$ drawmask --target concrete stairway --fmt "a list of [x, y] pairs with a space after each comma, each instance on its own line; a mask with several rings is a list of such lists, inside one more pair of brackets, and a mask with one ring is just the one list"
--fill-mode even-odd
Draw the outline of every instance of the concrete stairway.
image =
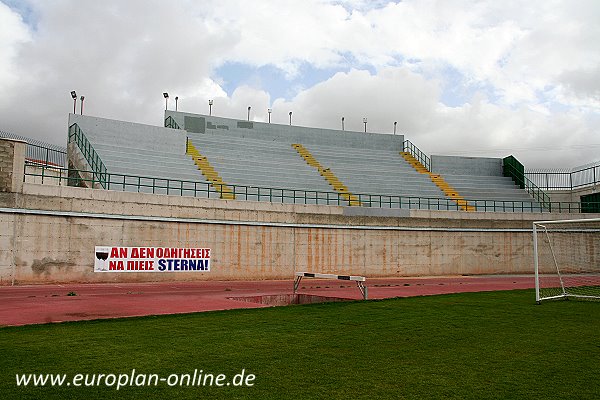
[[200, 154], [193, 144], [191, 140], [187, 140], [187, 149], [186, 153], [191, 156], [198, 168], [210, 183], [214, 189], [220, 194], [220, 198], [230, 200], [234, 200], [235, 196], [232, 189], [225, 183], [221, 177], [215, 170], [208, 160], [208, 158]]
[[408, 152], [401, 152], [402, 157], [411, 165], [414, 167], [417, 172], [427, 175], [435, 185], [441, 189], [445, 196], [455, 201], [462, 210], [467, 211], [476, 211], [476, 207], [470, 204], [440, 175], [438, 174], [433, 174], [424, 167], [413, 155]]
[[351, 206], [360, 206], [361, 204], [357, 196], [356, 196], [349, 191], [347, 186], [343, 184], [337, 176], [332, 172], [330, 168], [323, 167], [305, 147], [301, 144], [292, 144], [292, 146], [305, 161], [309, 165], [317, 169], [320, 175], [323, 176], [336, 192], [340, 193], [341, 197]]

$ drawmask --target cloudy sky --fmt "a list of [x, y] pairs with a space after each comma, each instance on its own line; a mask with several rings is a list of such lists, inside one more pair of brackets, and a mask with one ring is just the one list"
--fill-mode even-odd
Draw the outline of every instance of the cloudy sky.
[[272, 122], [287, 123], [288, 111], [293, 111], [294, 125], [340, 129], [340, 118], [345, 116], [346, 129], [362, 131], [362, 117], [368, 117], [368, 131], [390, 133], [396, 120], [399, 131], [428, 154], [468, 155], [498, 157], [514, 154], [529, 168], [571, 167], [600, 160], [600, 0], [514, 1], [409, 0], [400, 2], [357, 0], [201, 0], [0, 0], [0, 129], [58, 144], [65, 144], [68, 113], [72, 111], [71, 89], [85, 96], [84, 114], [161, 126], [165, 104], [162, 94], [166, 90], [171, 96], [169, 107], [174, 108], [174, 96], [179, 96], [179, 110], [208, 114], [208, 99], [214, 99], [213, 115], [245, 119], [248, 106], [252, 106], [251, 119], [265, 122], [269, 106], [273, 109]]

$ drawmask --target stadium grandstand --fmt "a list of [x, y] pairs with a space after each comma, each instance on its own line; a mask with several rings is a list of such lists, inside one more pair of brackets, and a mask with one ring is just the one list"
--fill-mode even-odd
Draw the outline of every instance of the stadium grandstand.
[[[236, 280], [290, 279], [298, 272], [375, 277], [478, 274], [519, 274], [533, 271], [532, 222], [598, 216], [598, 163], [567, 172], [529, 171], [511, 154], [504, 158], [428, 155], [403, 135], [336, 130], [276, 124], [165, 110], [163, 127], [74, 114], [69, 114], [67, 149], [5, 133], [0, 141], [0, 220], [7, 226], [2, 243], [13, 243], [0, 249], [0, 282], [104, 282], [123, 279], [136, 281], [204, 279]], [[102, 249], [141, 245], [180, 248], [203, 246], [210, 250], [215, 267], [210, 273], [146, 274], [135, 273], [122, 277], [99, 274], [92, 253], [100, 264], [109, 254]], [[590, 254], [595, 250], [584, 244], [564, 244], [565, 251]]]
[[176, 194], [200, 197], [302, 204], [323, 204], [367, 207], [475, 211], [537, 212], [550, 211], [552, 205], [549, 197], [524, 176], [522, 165], [515, 159], [438, 156], [428, 156], [401, 135], [380, 134], [311, 128], [238, 120], [171, 111], [165, 111], [165, 128], [72, 114], [69, 120], [69, 158], [72, 171], [88, 171], [79, 175], [79, 184], [109, 189], [159, 194]]
[[381, 134], [301, 127], [215, 117], [167, 110], [163, 127], [71, 114], [69, 118], [68, 148], [2, 131], [0, 137], [27, 141], [26, 182], [101, 188], [121, 191], [281, 203], [338, 205], [398, 209], [454, 210], [488, 212], [597, 212], [600, 199], [594, 189], [600, 180], [600, 161], [568, 170], [526, 170], [514, 157], [492, 158], [427, 155], [402, 135]]

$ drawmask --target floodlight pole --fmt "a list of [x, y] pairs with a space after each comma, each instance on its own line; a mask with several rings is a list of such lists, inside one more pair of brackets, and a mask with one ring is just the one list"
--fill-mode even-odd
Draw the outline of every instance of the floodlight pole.
[[268, 123], [271, 123], [271, 117], [272, 109], [270, 108], [267, 109], [268, 115]]
[[291, 127], [292, 123], [292, 111], [290, 111], [289, 114], [289, 124]]
[[248, 106], [248, 113], [247, 120], [250, 121], [250, 116], [251, 106]]
[[175, 97], [176, 107], [176, 111], [178, 111], [178, 96]]
[[345, 129], [344, 125], [345, 117], [342, 116], [341, 119], [341, 128], [343, 132]]
[[367, 118], [363, 118], [364, 127], [364, 131], [366, 134], [367, 130]]
[[77, 96], [76, 91], [71, 91], [71, 96], [74, 101], [73, 112], [73, 114], [76, 114], [76, 106]]
[[212, 116], [212, 110], [213, 100], [208, 100], [209, 108], [209, 116]]
[[165, 99], [165, 110], [168, 110], [168, 102], [169, 94], [166, 92], [164, 92], [163, 95]]
[[84, 101], [85, 97], [83, 96], [80, 97], [81, 102], [80, 109], [80, 114], [83, 115], [83, 111]]
[[396, 135], [396, 131], [397, 121], [394, 122], [393, 134]]

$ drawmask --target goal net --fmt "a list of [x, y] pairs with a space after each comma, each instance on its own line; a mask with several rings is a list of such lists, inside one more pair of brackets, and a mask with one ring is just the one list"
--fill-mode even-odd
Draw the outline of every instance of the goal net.
[[542, 300], [565, 298], [600, 299], [600, 219], [577, 219], [573, 220], [533, 222], [533, 229], [536, 300], [539, 304]]

